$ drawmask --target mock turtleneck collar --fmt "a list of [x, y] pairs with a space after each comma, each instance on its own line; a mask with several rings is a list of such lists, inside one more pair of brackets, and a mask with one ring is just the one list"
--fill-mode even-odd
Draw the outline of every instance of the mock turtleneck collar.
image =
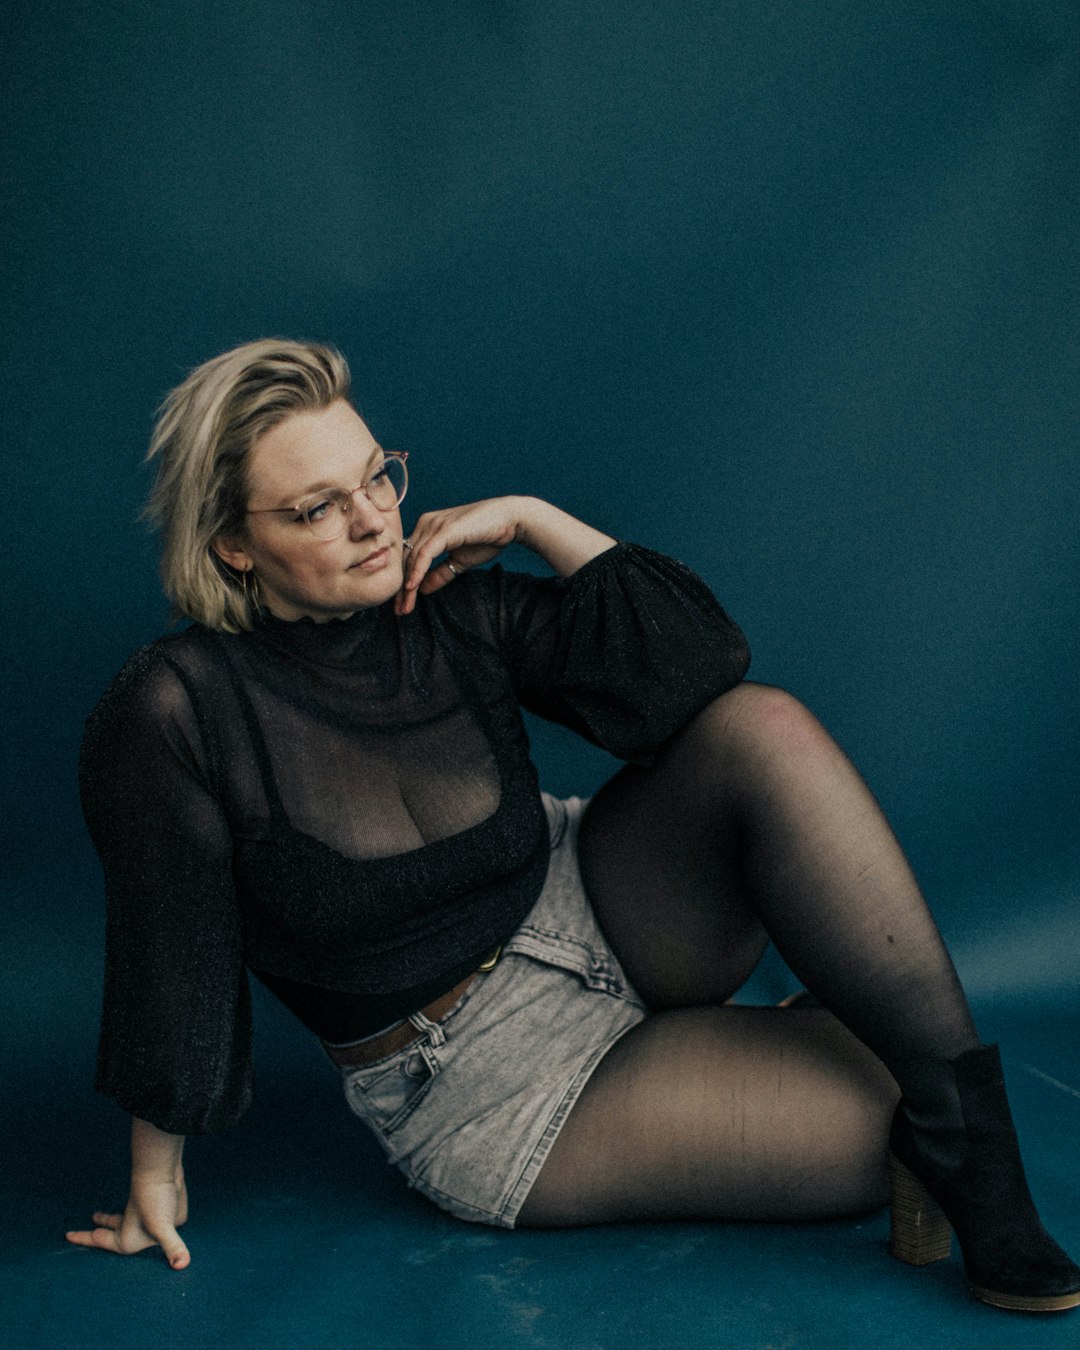
[[381, 605], [359, 609], [348, 618], [332, 618], [322, 623], [308, 617], [292, 620], [281, 619], [264, 609], [261, 613], [252, 632], [259, 639], [318, 664], [337, 667], [367, 666], [385, 661], [395, 646], [398, 620], [391, 600]]

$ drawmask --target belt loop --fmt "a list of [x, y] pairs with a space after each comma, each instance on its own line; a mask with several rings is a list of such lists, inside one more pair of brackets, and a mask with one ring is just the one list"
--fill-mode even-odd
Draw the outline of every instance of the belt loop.
[[542, 802], [546, 814], [549, 838], [549, 847], [552, 851], [559, 846], [566, 831], [568, 820], [567, 808], [563, 801], [546, 792], [541, 792]]
[[446, 1040], [445, 1033], [440, 1025], [426, 1017], [423, 1012], [419, 1011], [410, 1015], [408, 1021], [420, 1032], [426, 1035], [432, 1048], [437, 1048], [443, 1046]]

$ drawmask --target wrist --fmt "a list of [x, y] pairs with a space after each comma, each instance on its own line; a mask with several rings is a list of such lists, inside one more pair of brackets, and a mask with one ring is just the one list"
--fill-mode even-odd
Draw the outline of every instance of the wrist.
[[162, 1182], [176, 1182], [182, 1174], [182, 1159], [185, 1136], [168, 1133], [141, 1119], [133, 1117], [131, 1143], [131, 1174], [133, 1180]]
[[149, 1169], [133, 1168], [130, 1177], [131, 1188], [134, 1193], [144, 1187], [168, 1186], [178, 1187], [183, 1179], [182, 1169]]
[[541, 548], [541, 537], [545, 528], [559, 512], [549, 503], [539, 498], [527, 496], [516, 496], [512, 497], [515, 521], [515, 542], [535, 552], [539, 552]]
[[517, 516], [521, 524], [515, 539], [544, 558], [559, 576], [568, 577], [595, 557], [618, 543], [615, 539], [589, 526], [552, 504], [537, 498], [521, 498], [522, 506]]

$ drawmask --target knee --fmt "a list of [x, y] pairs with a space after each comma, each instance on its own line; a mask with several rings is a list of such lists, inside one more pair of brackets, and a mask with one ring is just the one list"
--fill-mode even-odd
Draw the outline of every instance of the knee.
[[782, 688], [753, 682], [743, 682], [711, 702], [687, 728], [691, 735], [717, 746], [727, 756], [748, 750], [759, 752], [763, 749], [776, 748], [790, 754], [800, 754], [827, 735], [814, 715], [795, 697]]

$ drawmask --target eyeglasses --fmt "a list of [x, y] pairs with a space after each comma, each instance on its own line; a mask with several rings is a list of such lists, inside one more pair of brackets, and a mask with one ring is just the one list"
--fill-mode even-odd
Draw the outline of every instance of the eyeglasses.
[[329, 489], [304, 499], [294, 506], [249, 510], [244, 514], [264, 514], [275, 513], [292, 514], [298, 523], [302, 521], [319, 540], [329, 540], [339, 537], [347, 528], [349, 516], [353, 509], [355, 493], [362, 491], [371, 503], [381, 512], [390, 512], [398, 506], [406, 494], [408, 483], [407, 459], [409, 452], [386, 451], [382, 465], [369, 479], [352, 490]]

